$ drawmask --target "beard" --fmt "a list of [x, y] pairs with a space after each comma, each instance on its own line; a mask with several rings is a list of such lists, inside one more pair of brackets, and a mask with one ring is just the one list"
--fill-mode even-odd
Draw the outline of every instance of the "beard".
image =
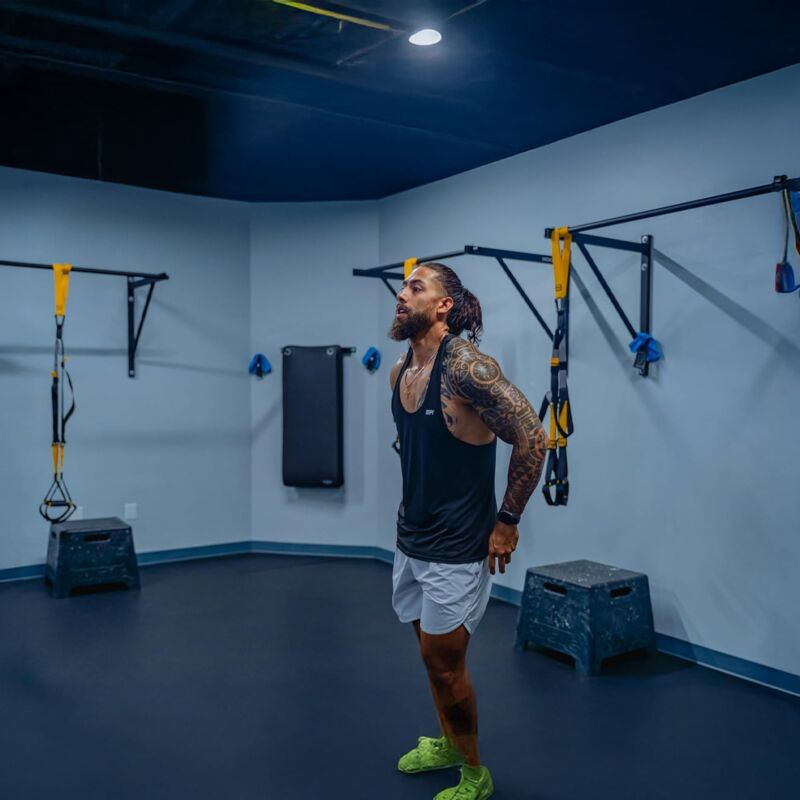
[[396, 341], [403, 341], [417, 336], [424, 333], [431, 327], [432, 323], [428, 316], [422, 312], [414, 312], [410, 311], [402, 317], [395, 317], [388, 333], [389, 337]]

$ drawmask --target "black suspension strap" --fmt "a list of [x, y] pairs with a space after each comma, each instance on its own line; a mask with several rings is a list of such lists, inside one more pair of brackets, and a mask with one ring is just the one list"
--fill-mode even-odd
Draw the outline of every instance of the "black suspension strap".
[[776, 264], [775, 273], [775, 291], [779, 293], [790, 293], [800, 290], [800, 284], [796, 280], [794, 271], [788, 259], [790, 238], [794, 235], [795, 250], [800, 254], [800, 193], [783, 190], [782, 196], [785, 220], [785, 233], [782, 260]]
[[568, 368], [569, 290], [571, 235], [568, 228], [557, 228], [552, 231], [552, 246], [557, 322], [550, 365], [551, 378], [550, 389], [545, 395], [539, 413], [540, 419], [544, 421], [546, 414], [550, 414], [549, 427], [548, 456], [545, 471], [543, 494], [548, 505], [567, 505], [569, 490], [567, 450], [567, 440], [574, 430], [567, 382]]
[[[54, 353], [54, 366], [51, 374], [52, 432], [53, 482], [39, 508], [41, 516], [49, 522], [63, 522], [73, 514], [76, 508], [65, 483], [63, 474], [66, 424], [74, 412], [75, 404], [72, 380], [66, 369], [66, 358], [63, 340], [63, 331], [69, 283], [69, 274], [72, 268], [70, 264], [54, 264], [56, 335]], [[65, 411], [66, 404], [65, 399], [67, 385], [70, 393], [70, 409]]]

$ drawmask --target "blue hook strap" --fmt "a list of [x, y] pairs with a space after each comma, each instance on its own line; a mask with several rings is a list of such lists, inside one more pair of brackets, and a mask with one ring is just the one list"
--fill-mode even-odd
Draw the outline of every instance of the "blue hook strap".
[[261, 377], [272, 372], [272, 367], [265, 355], [261, 353], [257, 353], [251, 360], [249, 364], [248, 371], [251, 374]]

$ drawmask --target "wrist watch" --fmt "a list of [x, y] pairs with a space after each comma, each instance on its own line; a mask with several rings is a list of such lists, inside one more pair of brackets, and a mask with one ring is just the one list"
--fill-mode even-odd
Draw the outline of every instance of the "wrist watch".
[[512, 525], [517, 526], [520, 520], [520, 517], [503, 510], [501, 510], [498, 514], [497, 520], [501, 522], [508, 525]]

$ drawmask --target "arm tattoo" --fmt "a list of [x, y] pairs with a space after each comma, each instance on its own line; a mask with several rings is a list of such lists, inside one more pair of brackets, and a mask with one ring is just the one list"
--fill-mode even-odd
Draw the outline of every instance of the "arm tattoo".
[[501, 508], [520, 516], [541, 477], [546, 454], [547, 438], [537, 414], [521, 391], [505, 378], [496, 360], [480, 352], [466, 341], [453, 338], [449, 345], [443, 379], [445, 393], [463, 398], [477, 411], [484, 424], [502, 440], [513, 445], [509, 468], [507, 488]]

